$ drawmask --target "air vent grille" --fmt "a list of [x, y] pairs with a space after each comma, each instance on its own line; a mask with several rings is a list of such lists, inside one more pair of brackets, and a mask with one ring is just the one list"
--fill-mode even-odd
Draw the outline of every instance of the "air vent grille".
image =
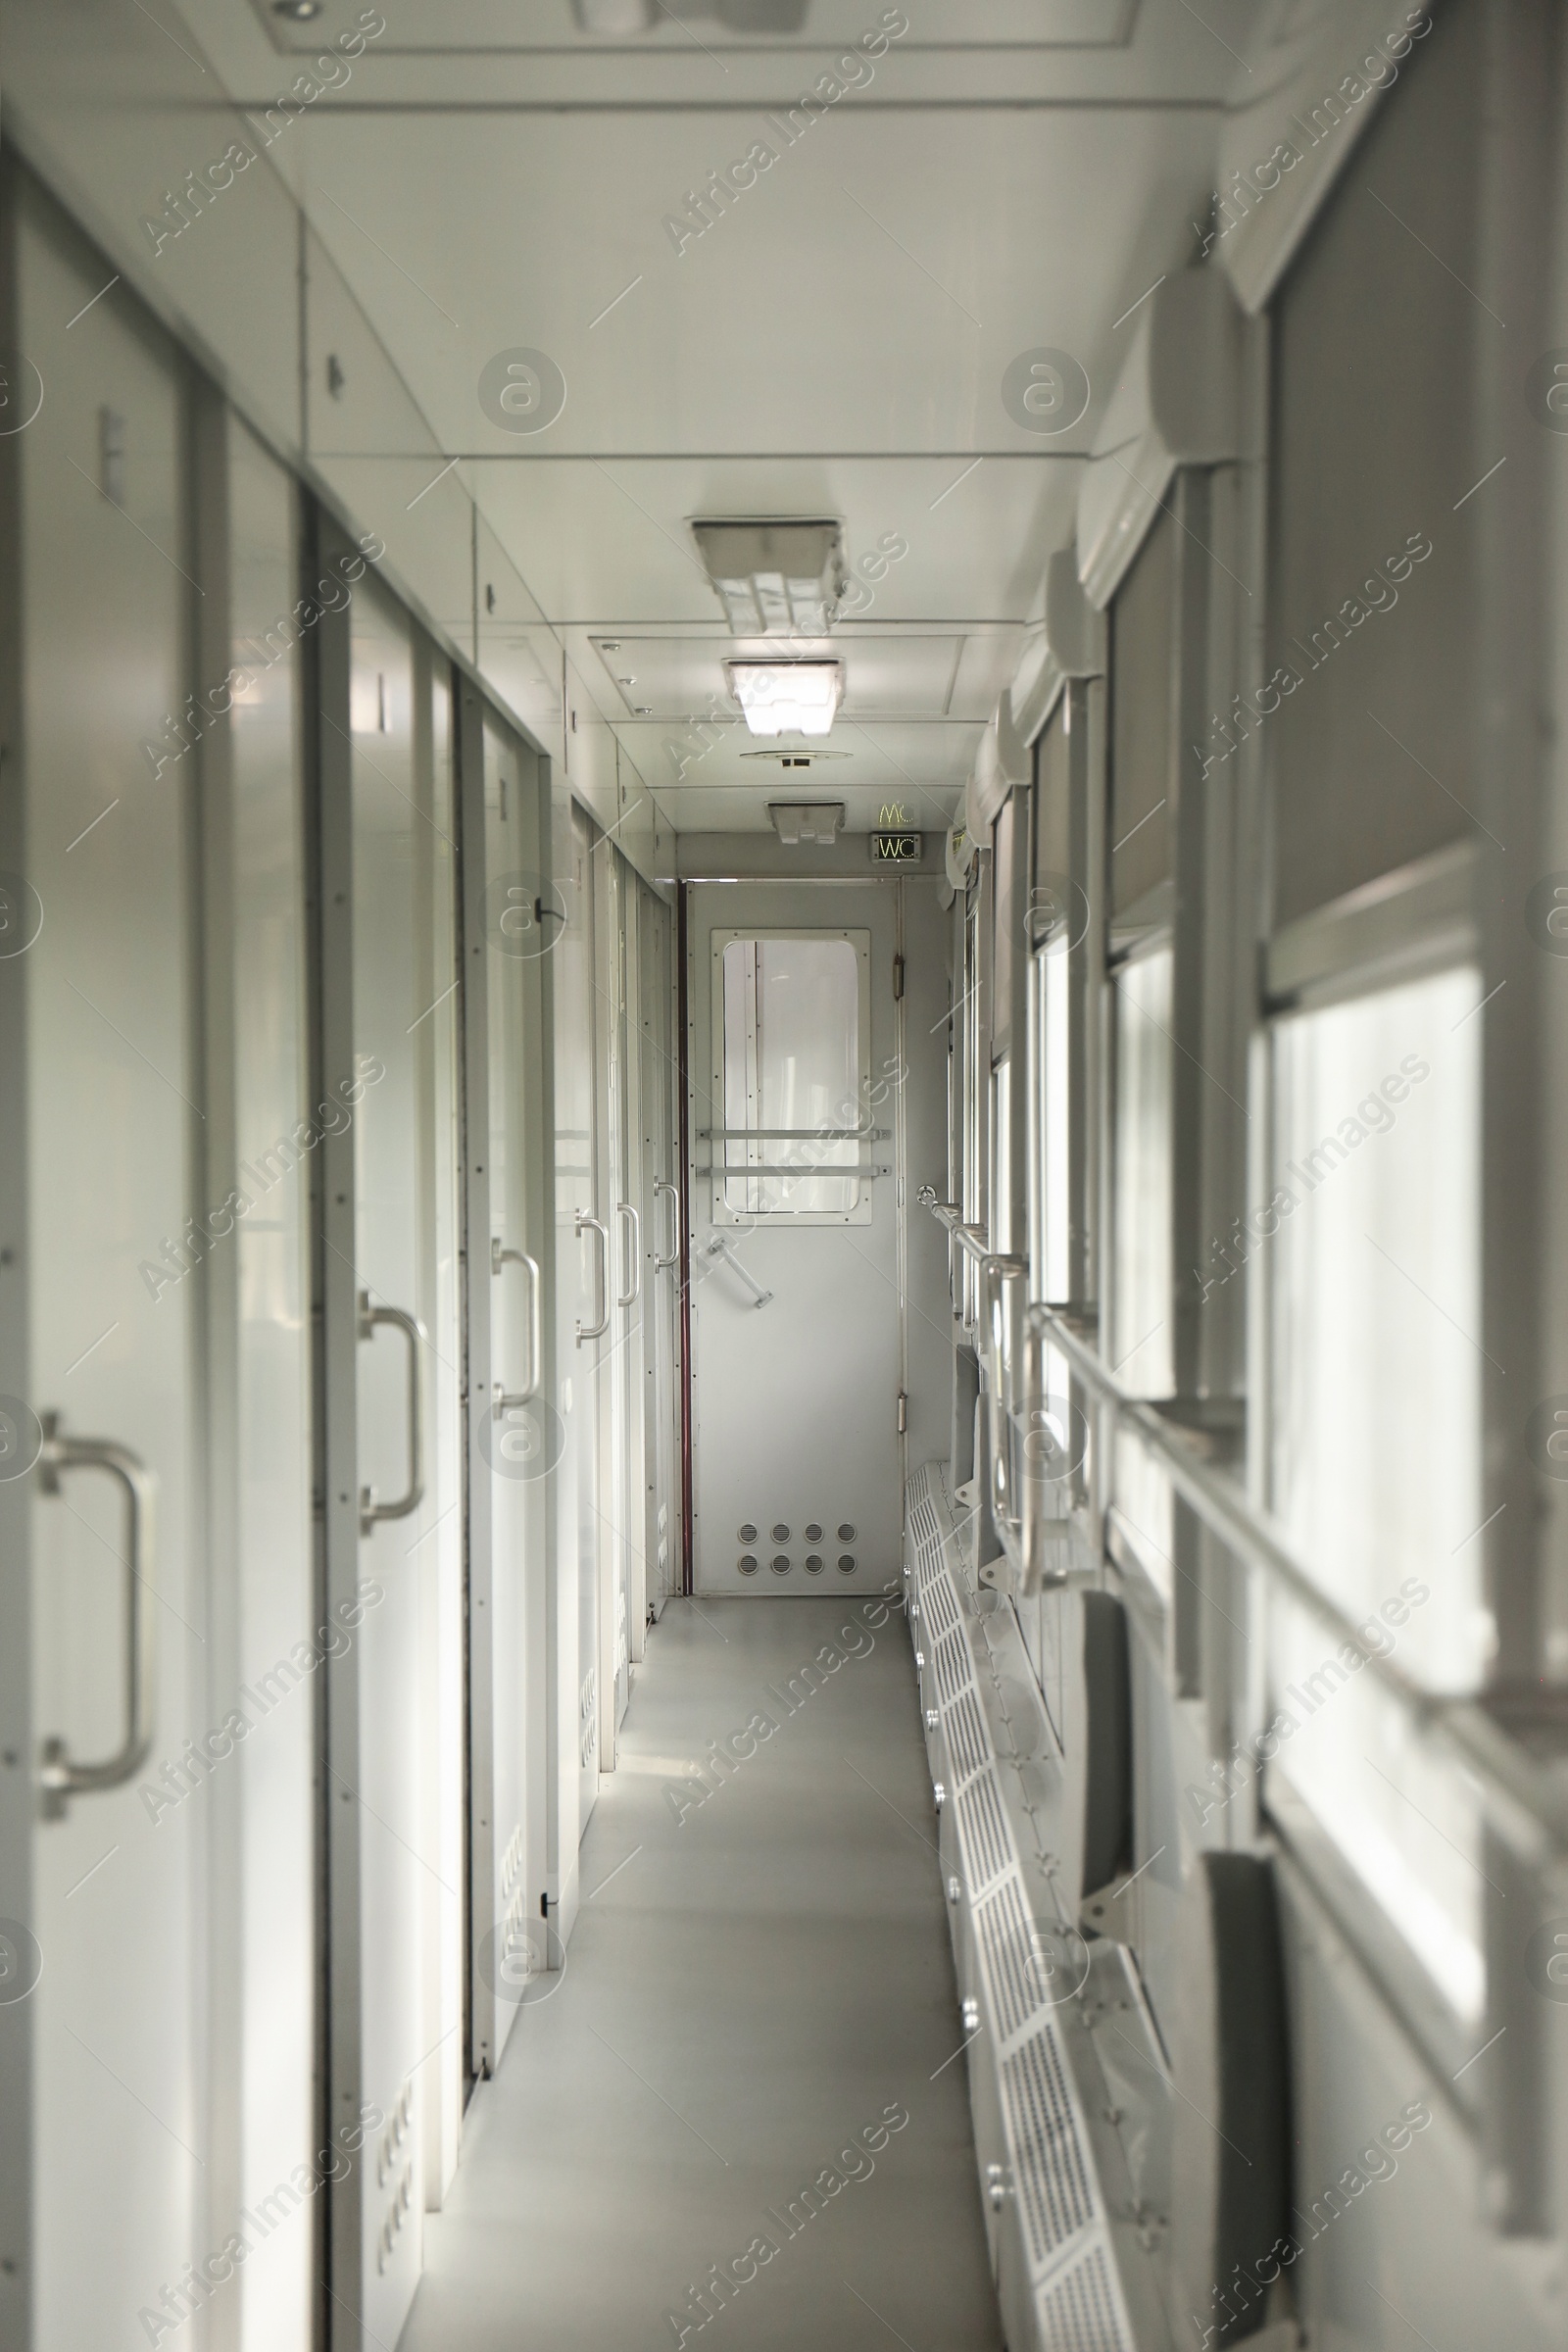
[[1001, 2066], [1003, 2093], [1015, 2154], [1015, 2177], [1033, 2263], [1039, 2265], [1096, 2218], [1096, 2204], [1061, 2052], [1054, 2028], [1049, 2020]]
[[1010, 1876], [976, 1908], [977, 1937], [986, 1963], [999, 2034], [1008, 2040], [1027, 2025], [1037, 2011], [1039, 1986], [1031, 1972], [1031, 1933], [1018, 1880]]
[[972, 1896], [1004, 1873], [1015, 1860], [994, 1771], [989, 1765], [960, 1791], [957, 1801], [957, 1816], [967, 1881]]
[[945, 1730], [954, 1763], [956, 1780], [960, 1783], [971, 1777], [990, 1759], [990, 1745], [974, 1692], [968, 1689], [946, 1713]]
[[[1053, 1921], [1037, 1908], [1036, 1883], [1022, 1875], [988, 1718], [981, 1702], [985, 1654], [978, 1634], [971, 1649], [964, 1609], [964, 1542], [942, 1464], [918, 1471], [906, 1488], [905, 1556], [910, 1639], [921, 1665], [921, 1702], [928, 1732], [941, 1728], [944, 1742], [932, 1765], [948, 1783], [958, 1854], [947, 1889], [950, 1903], [968, 1906], [968, 1927], [955, 1920], [956, 1933], [971, 1935], [978, 1959], [974, 2008], [990, 2029], [969, 2057], [987, 2082], [987, 2101], [998, 2100], [1022, 2250], [1032, 2279], [1032, 2308], [1017, 2352], [1134, 2352], [1137, 2341], [1124, 2297], [1122, 2262], [1141, 2259], [1128, 2234], [1113, 2240], [1068, 2041], [1077, 2012], [1054, 2009], [1032, 1961], [1036, 1950], [1049, 1954]], [[1152, 2279], [1141, 2273], [1153, 2311], [1159, 2300]]]
[[936, 1644], [934, 1670], [939, 1697], [945, 1706], [952, 1706], [965, 1690], [972, 1690], [973, 1682], [969, 1651], [961, 1630], [955, 1630], [943, 1637]]
[[928, 1615], [933, 1636], [939, 1638], [956, 1626], [959, 1622], [956, 1601], [950, 1577], [944, 1573], [925, 1581], [922, 1591], [922, 1601]]
[[1054, 2352], [1134, 2352], [1134, 2340], [1102, 2243], [1094, 2243], [1085, 2255], [1070, 2261], [1050, 2286], [1040, 2292], [1037, 2305], [1042, 2340]]
[[941, 1531], [934, 1507], [927, 1493], [923, 1490], [910, 1508], [908, 1519], [910, 1537], [917, 1551], [923, 1554], [934, 1554], [940, 1558], [941, 1544]]

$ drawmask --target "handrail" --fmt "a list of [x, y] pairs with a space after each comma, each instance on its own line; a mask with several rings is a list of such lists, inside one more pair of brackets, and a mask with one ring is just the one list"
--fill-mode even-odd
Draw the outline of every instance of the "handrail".
[[358, 1336], [361, 1342], [371, 1340], [377, 1328], [393, 1328], [404, 1337], [408, 1349], [406, 1404], [408, 1452], [408, 1485], [403, 1494], [389, 1503], [378, 1500], [373, 1484], [361, 1489], [360, 1526], [362, 1535], [368, 1535], [378, 1523], [409, 1516], [418, 1507], [424, 1493], [424, 1472], [419, 1349], [428, 1344], [424, 1325], [413, 1312], [386, 1305], [372, 1305], [368, 1290], [358, 1294]]
[[1154, 1406], [1128, 1395], [1114, 1375], [1058, 1311], [1035, 1303], [1026, 1310], [1025, 1322], [1060, 1351], [1099, 1401], [1114, 1409], [1119, 1424], [1159, 1457], [1175, 1489], [1210, 1530], [1247, 1564], [1268, 1576], [1339, 1642], [1355, 1647], [1372, 1676], [1420, 1728], [1441, 1738], [1478, 1782], [1494, 1825], [1525, 1861], [1544, 1861], [1552, 1845], [1568, 1854], [1568, 1798], [1557, 1791], [1520, 1743], [1502, 1731], [1476, 1700], [1427, 1690], [1383, 1653], [1365, 1648], [1356, 1625], [1325, 1592], [1289, 1547], [1280, 1530], [1232, 1479], [1203, 1460]]
[[666, 1193], [671, 1197], [674, 1209], [674, 1234], [675, 1248], [668, 1256], [660, 1256], [655, 1250], [652, 1262], [656, 1271], [667, 1270], [678, 1265], [680, 1253], [680, 1199], [679, 1188], [675, 1183], [656, 1177], [653, 1188], [656, 1202], [661, 1196]]
[[627, 1200], [616, 1203], [616, 1219], [630, 1219], [632, 1229], [630, 1252], [631, 1276], [628, 1288], [624, 1294], [616, 1293], [616, 1308], [626, 1309], [636, 1303], [641, 1292], [642, 1266], [640, 1214], [635, 1204]]
[[506, 1263], [515, 1263], [524, 1270], [529, 1286], [527, 1325], [529, 1353], [526, 1378], [520, 1391], [509, 1393], [500, 1382], [493, 1388], [492, 1410], [497, 1420], [538, 1396], [542, 1371], [542, 1346], [540, 1300], [540, 1272], [537, 1262], [528, 1253], [503, 1246], [500, 1235], [492, 1237], [492, 1274], [499, 1279]]
[[[1036, 1302], [1024, 1311], [1025, 1336], [1054, 1347], [1098, 1401], [1115, 1412], [1118, 1425], [1160, 1460], [1176, 1490], [1203, 1523], [1243, 1561], [1268, 1578], [1340, 1642], [1353, 1645], [1375, 1680], [1421, 1730], [1441, 1740], [1475, 1780], [1493, 1825], [1526, 1864], [1540, 1864], [1568, 1851], [1568, 1794], [1556, 1788], [1520, 1741], [1501, 1728], [1478, 1700], [1431, 1691], [1418, 1684], [1385, 1654], [1365, 1648], [1355, 1623], [1327, 1595], [1290, 1547], [1284, 1534], [1230, 1476], [1210, 1465], [1154, 1406], [1130, 1395], [1059, 1309]], [[929, 1185], [916, 1197], [982, 1265], [990, 1253], [952, 1203], [939, 1202]]]
[[574, 1231], [578, 1240], [585, 1231], [592, 1231], [599, 1245], [597, 1293], [599, 1319], [590, 1326], [577, 1319], [575, 1325], [575, 1344], [579, 1347], [585, 1343], [602, 1337], [608, 1331], [611, 1311], [612, 1290], [610, 1267], [610, 1239], [607, 1225], [579, 1208], [575, 1211]]
[[134, 1777], [152, 1749], [158, 1654], [156, 1629], [149, 1603], [154, 1594], [153, 1528], [156, 1482], [140, 1458], [127, 1447], [108, 1439], [63, 1436], [58, 1414], [43, 1416], [44, 1441], [38, 1460], [42, 1492], [59, 1497], [65, 1474], [80, 1469], [107, 1473], [121, 1488], [123, 1511], [125, 1729], [120, 1748], [108, 1757], [86, 1763], [72, 1757], [66, 1738], [53, 1736], [43, 1741], [40, 1775], [45, 1819], [64, 1818], [72, 1796], [115, 1788]]
[[937, 1220], [971, 1257], [982, 1263], [991, 1252], [989, 1237], [984, 1227], [965, 1225], [958, 1205], [938, 1201], [932, 1187], [922, 1187], [917, 1197], [919, 1203], [929, 1208]]
[[745, 1265], [722, 1235], [713, 1234], [706, 1246], [705, 1254], [722, 1259], [753, 1294], [754, 1305], [759, 1311], [771, 1301], [775, 1294], [769, 1289], [764, 1289]]
[[699, 1128], [696, 1132], [698, 1140], [750, 1142], [755, 1141], [887, 1141], [892, 1139], [892, 1130], [874, 1127], [852, 1128], [822, 1126], [809, 1128], [727, 1127]]

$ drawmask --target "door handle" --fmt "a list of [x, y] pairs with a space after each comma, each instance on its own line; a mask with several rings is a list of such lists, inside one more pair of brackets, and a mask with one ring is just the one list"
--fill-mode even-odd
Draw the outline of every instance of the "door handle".
[[653, 1255], [653, 1264], [656, 1271], [667, 1270], [678, 1265], [680, 1252], [680, 1236], [679, 1188], [674, 1183], [662, 1179], [655, 1179], [654, 1190], [656, 1201], [661, 1195], [668, 1193], [674, 1205], [674, 1249], [669, 1256]]
[[579, 1239], [584, 1231], [591, 1231], [598, 1237], [599, 1247], [598, 1298], [600, 1305], [599, 1321], [585, 1327], [579, 1319], [575, 1326], [576, 1345], [580, 1346], [585, 1342], [602, 1336], [608, 1331], [611, 1302], [610, 1258], [610, 1238], [606, 1224], [578, 1209], [575, 1213], [575, 1231]]
[[627, 1200], [617, 1203], [616, 1217], [631, 1220], [631, 1241], [630, 1245], [631, 1280], [625, 1295], [617, 1295], [616, 1303], [619, 1308], [627, 1308], [634, 1304], [640, 1296], [642, 1275], [640, 1214], [635, 1205]]
[[404, 1335], [408, 1348], [408, 1376], [407, 1406], [409, 1485], [404, 1494], [391, 1502], [378, 1502], [373, 1486], [366, 1485], [361, 1492], [361, 1535], [368, 1534], [378, 1522], [406, 1517], [417, 1508], [424, 1492], [422, 1416], [420, 1396], [418, 1350], [427, 1339], [422, 1325], [415, 1315], [391, 1306], [371, 1306], [368, 1291], [360, 1293], [358, 1334], [360, 1341], [370, 1340], [379, 1326], [394, 1327]]
[[130, 1780], [145, 1761], [152, 1746], [156, 1669], [156, 1635], [148, 1605], [153, 1566], [155, 1480], [135, 1453], [110, 1440], [59, 1436], [57, 1413], [44, 1416], [44, 1442], [39, 1458], [43, 1494], [59, 1497], [64, 1475], [74, 1470], [98, 1470], [116, 1480], [123, 1497], [125, 1592], [125, 1734], [121, 1747], [108, 1758], [86, 1763], [72, 1759], [64, 1737], [50, 1737], [43, 1741], [41, 1775], [44, 1818], [64, 1818], [72, 1795], [109, 1789]]
[[513, 1262], [523, 1268], [528, 1279], [529, 1295], [527, 1327], [528, 1352], [524, 1384], [518, 1392], [508, 1394], [500, 1384], [495, 1385], [492, 1410], [498, 1419], [509, 1409], [524, 1404], [538, 1396], [541, 1377], [542, 1355], [540, 1305], [540, 1275], [537, 1262], [525, 1252], [503, 1247], [500, 1236], [494, 1236], [492, 1243], [492, 1274], [499, 1278], [506, 1263]]

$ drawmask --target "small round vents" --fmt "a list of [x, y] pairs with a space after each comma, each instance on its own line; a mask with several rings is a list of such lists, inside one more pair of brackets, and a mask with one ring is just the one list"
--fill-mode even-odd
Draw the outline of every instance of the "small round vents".
[[807, 1542], [812, 1544], [819, 1544], [823, 1538], [824, 1531], [821, 1525], [813, 1522], [808, 1525], [804, 1531]]
[[790, 1539], [791, 1529], [785, 1524], [781, 1522], [774, 1524], [770, 1534], [774, 1543], [780, 1544], [788, 1543]]
[[842, 1573], [849, 1574], [854, 1572], [857, 1564], [855, 1556], [851, 1553], [846, 1552], [839, 1555], [837, 1563], [838, 1568]]
[[756, 1525], [748, 1522], [740, 1527], [737, 1532], [739, 1542], [745, 1546], [751, 1546], [757, 1542], [759, 1531]]
[[853, 1523], [845, 1522], [840, 1524], [837, 1531], [839, 1540], [842, 1544], [851, 1544], [856, 1540], [857, 1530]]
[[805, 1569], [808, 1575], [817, 1576], [823, 1573], [825, 1562], [821, 1555], [814, 1552], [807, 1556], [804, 1563]]
[[769, 1564], [772, 1571], [775, 1575], [782, 1576], [789, 1574], [791, 1570], [791, 1561], [787, 1554], [779, 1553], [773, 1556]]
[[758, 1573], [760, 1564], [756, 1555], [749, 1552], [740, 1556], [737, 1561], [737, 1568], [742, 1575], [750, 1577]]

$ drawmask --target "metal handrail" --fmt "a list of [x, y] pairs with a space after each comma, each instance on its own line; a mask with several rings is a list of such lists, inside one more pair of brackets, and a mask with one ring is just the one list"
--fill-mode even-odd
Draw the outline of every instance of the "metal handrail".
[[1228, 1475], [1202, 1460], [1186, 1438], [1150, 1403], [1129, 1396], [1092, 1348], [1055, 1309], [1036, 1304], [1027, 1308], [1026, 1321], [1062, 1353], [1099, 1401], [1114, 1410], [1118, 1423], [1160, 1459], [1175, 1490], [1212, 1532], [1247, 1564], [1269, 1577], [1342, 1644], [1349, 1643], [1363, 1656], [1368, 1672], [1419, 1727], [1444, 1740], [1477, 1781], [1495, 1828], [1526, 1861], [1543, 1862], [1553, 1845], [1568, 1854], [1568, 1797], [1553, 1788], [1534, 1759], [1472, 1699], [1435, 1692], [1418, 1684], [1387, 1655], [1365, 1647], [1355, 1624], [1321, 1589], [1307, 1568], [1292, 1552], [1282, 1531]]
[[641, 1224], [639, 1211], [634, 1203], [626, 1201], [616, 1203], [616, 1219], [630, 1219], [632, 1231], [629, 1255], [631, 1274], [629, 1285], [624, 1293], [616, 1293], [616, 1308], [626, 1309], [636, 1303], [641, 1292], [642, 1267], [641, 1256]]
[[404, 1337], [407, 1348], [407, 1379], [406, 1401], [408, 1456], [408, 1484], [403, 1494], [390, 1502], [379, 1501], [373, 1484], [361, 1489], [360, 1526], [362, 1535], [368, 1535], [378, 1523], [411, 1515], [419, 1506], [424, 1491], [423, 1434], [419, 1351], [428, 1342], [421, 1320], [409, 1311], [386, 1305], [372, 1305], [368, 1290], [359, 1293], [358, 1335], [361, 1342], [371, 1340], [377, 1328], [393, 1328]]
[[575, 1342], [578, 1347], [604, 1336], [608, 1330], [612, 1297], [610, 1268], [611, 1244], [607, 1225], [579, 1208], [575, 1212], [574, 1231], [578, 1240], [585, 1231], [591, 1231], [598, 1241], [598, 1288], [599, 1319], [590, 1326], [577, 1319], [575, 1325]]
[[678, 1266], [680, 1254], [680, 1199], [679, 1188], [675, 1183], [657, 1177], [653, 1189], [656, 1202], [661, 1196], [667, 1193], [671, 1198], [674, 1208], [674, 1231], [675, 1249], [665, 1257], [655, 1252], [652, 1260], [655, 1271], [666, 1270]]
[[772, 1290], [763, 1288], [743, 1262], [722, 1235], [713, 1234], [706, 1246], [705, 1254], [722, 1259], [753, 1294], [754, 1306], [760, 1311], [775, 1296]]
[[492, 1236], [492, 1274], [499, 1279], [506, 1263], [515, 1263], [523, 1269], [528, 1280], [529, 1294], [527, 1320], [528, 1349], [527, 1373], [522, 1388], [516, 1392], [507, 1392], [502, 1384], [495, 1385], [491, 1408], [497, 1420], [538, 1396], [542, 1373], [542, 1344], [540, 1298], [540, 1271], [536, 1260], [526, 1252], [504, 1247], [499, 1236]]
[[155, 1479], [137, 1455], [113, 1440], [61, 1436], [58, 1414], [43, 1417], [44, 1441], [38, 1460], [42, 1492], [58, 1498], [65, 1474], [79, 1470], [101, 1471], [121, 1488], [123, 1511], [125, 1729], [121, 1747], [109, 1757], [84, 1763], [73, 1757], [64, 1737], [52, 1736], [43, 1741], [40, 1775], [45, 1819], [63, 1818], [72, 1796], [115, 1788], [134, 1777], [152, 1749], [156, 1697], [157, 1641], [150, 1603], [153, 1593]]
[[870, 1142], [891, 1140], [892, 1130], [874, 1127], [854, 1128], [821, 1126], [806, 1128], [798, 1127], [709, 1127], [696, 1130], [698, 1140], [750, 1142], [755, 1141], [856, 1141]]
[[[1524, 1862], [1538, 1865], [1568, 1851], [1568, 1794], [1555, 1786], [1531, 1754], [1474, 1699], [1431, 1691], [1414, 1681], [1386, 1654], [1367, 1649], [1353, 1621], [1329, 1597], [1291, 1549], [1283, 1532], [1227, 1474], [1205, 1461], [1176, 1425], [1146, 1400], [1131, 1396], [1086, 1340], [1057, 1308], [1034, 1302], [1024, 1312], [1025, 1337], [1057, 1348], [1098, 1402], [1113, 1411], [1118, 1425], [1159, 1459], [1177, 1493], [1220, 1541], [1250, 1567], [1266, 1576], [1340, 1642], [1354, 1645], [1370, 1674], [1420, 1730], [1441, 1740], [1475, 1781], [1493, 1825]], [[982, 1263], [989, 1254], [951, 1203], [938, 1202], [928, 1186], [920, 1197], [942, 1224]]]

